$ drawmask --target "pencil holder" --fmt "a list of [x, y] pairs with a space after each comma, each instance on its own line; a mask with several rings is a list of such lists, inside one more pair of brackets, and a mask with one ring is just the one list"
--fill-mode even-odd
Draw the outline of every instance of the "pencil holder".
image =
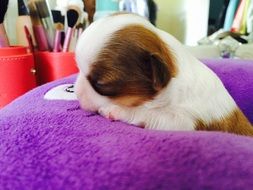
[[22, 46], [12, 46], [8, 47], [0, 48], [0, 56], [2, 57], [11, 56], [15, 56], [27, 54], [27, 48]]
[[78, 72], [78, 70], [74, 57], [74, 53], [70, 52], [36, 52], [35, 55], [36, 64], [36, 68], [37, 84], [39, 85], [59, 79], [70, 75]]
[[0, 48], [0, 108], [6, 105], [19, 96], [30, 90], [36, 86], [36, 82], [34, 66], [34, 59], [33, 55], [27, 52], [26, 47], [7, 47], [5, 48]]

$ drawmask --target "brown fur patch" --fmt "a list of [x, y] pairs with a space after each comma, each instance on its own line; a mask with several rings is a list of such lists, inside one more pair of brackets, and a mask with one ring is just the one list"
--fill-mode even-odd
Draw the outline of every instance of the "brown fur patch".
[[[113, 13], [109, 16], [115, 16], [128, 14], [131, 15], [135, 14], [136, 13], [130, 13], [126, 11], [118, 11], [120, 12]], [[138, 16], [139, 16], [140, 15], [138, 15]], [[137, 14], [136, 14], [136, 15], [137, 15]]]
[[141, 98], [143, 97], [135, 96], [121, 96], [123, 97], [119, 97], [115, 99], [114, 100], [115, 103], [118, 104], [125, 106], [132, 107], [137, 106], [142, 104], [146, 101], [148, 100], [146, 99]]
[[93, 18], [95, 13], [96, 1], [94, 0], [83, 0], [84, 5], [87, 13], [88, 13], [88, 17], [89, 23], [92, 23], [93, 22]]
[[196, 130], [218, 131], [233, 133], [240, 135], [253, 136], [253, 127], [245, 116], [240, 109], [236, 109], [230, 114], [226, 117], [221, 119], [222, 120], [212, 122], [212, 123], [207, 124], [200, 120], [197, 121], [195, 127]]
[[146, 101], [151, 99], [160, 92], [161, 89], [167, 85], [171, 77], [175, 77], [177, 72], [176, 66], [175, 66], [172, 54], [165, 43], [153, 32], [140, 25], [130, 25], [121, 29], [114, 33], [109, 41], [101, 51], [96, 60], [91, 66], [91, 71], [88, 77], [88, 79], [95, 90], [101, 95], [108, 96], [119, 104], [136, 106]]

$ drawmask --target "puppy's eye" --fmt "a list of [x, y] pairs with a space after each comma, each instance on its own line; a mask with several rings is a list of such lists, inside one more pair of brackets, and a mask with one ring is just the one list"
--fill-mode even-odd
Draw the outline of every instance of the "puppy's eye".
[[105, 88], [107, 86], [106, 83], [101, 80], [90, 80], [91, 85], [92, 85], [95, 90], [100, 91], [100, 90]]
[[99, 85], [106, 85], [106, 83], [104, 81], [100, 80], [98, 80], [97, 83]]
[[88, 76], [87, 79], [93, 87], [100, 87], [105, 85], [105, 81], [104, 83], [102, 80], [100, 80], [97, 78], [96, 77], [94, 78], [90, 76]]
[[112, 96], [117, 96], [119, 92], [122, 87], [123, 86], [117, 83], [117, 82], [101, 80], [96, 78], [93, 78], [88, 76], [88, 79], [91, 85], [94, 89], [95, 91], [101, 95], [105, 96], [109, 96], [114, 97]]
[[94, 81], [93, 85], [99, 88], [105, 86], [107, 84], [105, 82], [98, 80], [99, 81]]

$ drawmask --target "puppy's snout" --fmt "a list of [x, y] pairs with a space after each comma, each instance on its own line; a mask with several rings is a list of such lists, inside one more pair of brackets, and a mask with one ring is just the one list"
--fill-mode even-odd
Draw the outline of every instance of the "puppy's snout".
[[98, 111], [98, 107], [92, 103], [94, 102], [88, 98], [85, 93], [85, 89], [83, 92], [77, 92], [77, 97], [79, 101], [81, 108], [87, 111], [91, 111], [94, 112]]
[[77, 79], [75, 86], [75, 92], [80, 104], [81, 108], [88, 111], [97, 112], [100, 107], [105, 105], [108, 104], [109, 100], [105, 97], [98, 94], [92, 87], [84, 75], [80, 73]]

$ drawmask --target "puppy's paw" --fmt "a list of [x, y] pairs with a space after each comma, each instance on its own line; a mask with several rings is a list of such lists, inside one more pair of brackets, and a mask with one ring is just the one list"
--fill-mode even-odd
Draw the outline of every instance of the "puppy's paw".
[[98, 113], [108, 119], [113, 120], [122, 120], [121, 116], [120, 118], [121, 111], [122, 111], [120, 107], [116, 105], [110, 105], [112, 106], [103, 107], [99, 108]]

